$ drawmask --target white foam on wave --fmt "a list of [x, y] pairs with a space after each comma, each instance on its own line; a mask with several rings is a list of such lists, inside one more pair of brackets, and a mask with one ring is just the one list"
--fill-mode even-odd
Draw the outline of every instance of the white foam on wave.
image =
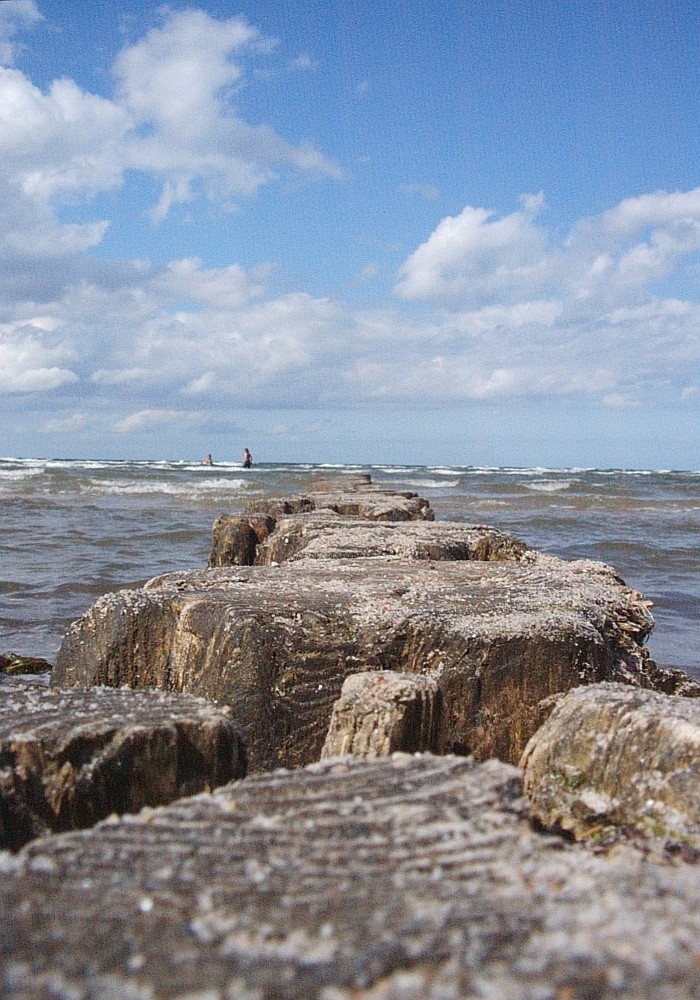
[[393, 475], [412, 478], [417, 475], [426, 474], [433, 476], [448, 476], [453, 477], [467, 471], [467, 470], [460, 467], [444, 466], [424, 466], [420, 465], [414, 466], [374, 465], [370, 467], [370, 469], [388, 475]]
[[41, 468], [26, 468], [28, 469], [0, 470], [0, 481], [5, 482], [18, 482], [38, 476], [42, 475], [44, 470]]
[[600, 476], [611, 477], [620, 477], [624, 476], [633, 477], [648, 477], [658, 475], [663, 475], [670, 474], [670, 470], [654, 470], [632, 469], [616, 469], [595, 469], [591, 471]]
[[550, 476], [563, 474], [568, 476], [597, 471], [593, 469], [574, 467], [534, 467], [498, 466], [474, 466], [463, 470], [466, 475], [484, 475], [530, 477]]
[[411, 488], [422, 489], [434, 489], [455, 488], [459, 486], [459, 480], [439, 480], [439, 481], [423, 479], [416, 479], [407, 477], [406, 482]]
[[546, 480], [539, 482], [534, 482], [523, 484], [528, 489], [532, 491], [546, 493], [555, 493], [565, 491], [571, 487], [573, 480]]
[[240, 473], [241, 469], [240, 463], [233, 463], [217, 462], [210, 465], [202, 463], [195, 463], [182, 465], [177, 467], [177, 471], [192, 472], [207, 475], [235, 472]]
[[0, 469], [0, 479], [30, 479], [34, 476], [40, 476], [43, 474], [44, 470], [40, 468], [35, 468], [33, 469]]
[[219, 478], [196, 482], [173, 482], [161, 480], [146, 482], [135, 482], [128, 480], [92, 480], [82, 488], [90, 492], [117, 495], [153, 495], [162, 494], [180, 496], [196, 496], [204, 493], [209, 494], [217, 492], [228, 493], [242, 489], [246, 484], [244, 479], [228, 479]]
[[195, 491], [201, 491], [220, 490], [229, 491], [232, 489], [243, 489], [247, 484], [247, 480], [243, 478], [234, 479], [232, 478], [214, 479], [208, 480], [194, 484], [190, 484], [190, 488], [194, 487]]
[[446, 476], [455, 476], [467, 471], [468, 469], [457, 466], [432, 466], [427, 469], [431, 475]]
[[89, 471], [107, 469], [131, 464], [133, 463], [111, 461], [89, 460], [47, 460], [44, 464], [46, 469], [53, 470], [82, 470]]

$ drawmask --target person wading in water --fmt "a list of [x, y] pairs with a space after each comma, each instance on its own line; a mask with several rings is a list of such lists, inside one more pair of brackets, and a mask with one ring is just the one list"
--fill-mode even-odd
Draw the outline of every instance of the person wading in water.
[[252, 455], [248, 448], [246, 447], [243, 454], [243, 468], [249, 469], [252, 465]]

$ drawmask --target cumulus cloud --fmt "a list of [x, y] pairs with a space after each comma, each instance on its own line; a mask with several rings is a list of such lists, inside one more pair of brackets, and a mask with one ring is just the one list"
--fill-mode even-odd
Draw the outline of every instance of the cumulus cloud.
[[[545, 204], [541, 195], [523, 198], [520, 210], [507, 216], [469, 205], [457, 216], [443, 219], [426, 241], [411, 254], [400, 269], [393, 294], [404, 303], [429, 303], [434, 311], [428, 339], [440, 348], [440, 364], [423, 364], [424, 391], [436, 398], [479, 398], [578, 393], [598, 397], [605, 406], [635, 406], [652, 391], [664, 391], [685, 368], [700, 362], [700, 303], [664, 297], [657, 291], [660, 283], [694, 258], [700, 248], [700, 188], [687, 192], [655, 192], [627, 200], [596, 217], [579, 220], [564, 239], [557, 242], [539, 220]], [[405, 379], [391, 365], [372, 369], [373, 380], [412, 392], [412, 375]]]
[[548, 272], [545, 231], [536, 225], [535, 219], [544, 204], [542, 195], [524, 198], [521, 211], [502, 218], [483, 208], [468, 206], [456, 217], [444, 218], [427, 241], [414, 252], [402, 266], [400, 280], [394, 289], [398, 297], [408, 300], [439, 300], [468, 302], [477, 304], [498, 296], [512, 298], [522, 292], [542, 285]]
[[[652, 192], [626, 200], [595, 217], [581, 219], [563, 237], [547, 228], [544, 195], [529, 195], [508, 215], [474, 204], [440, 221], [400, 267], [390, 300], [365, 309], [299, 289], [275, 290], [273, 265], [249, 269], [232, 260], [213, 267], [186, 253], [158, 266], [145, 261], [102, 260], [88, 252], [103, 240], [109, 223], [84, 209], [92, 196], [119, 189], [129, 171], [138, 171], [155, 183], [151, 217], [159, 222], [187, 201], [205, 197], [222, 206], [251, 194], [285, 170], [338, 177], [339, 169], [311, 146], [289, 144], [268, 126], [244, 122], [236, 98], [248, 81], [247, 56], [264, 54], [271, 44], [243, 19], [217, 20], [198, 10], [164, 13], [162, 22], [120, 54], [114, 65], [114, 92], [106, 98], [90, 94], [68, 79], [41, 90], [11, 64], [0, 70], [0, 183], [8, 196], [0, 200], [0, 347], [1, 393], [42, 395], [61, 402], [61, 415], [45, 426], [58, 431], [91, 426], [100, 412], [103, 425], [127, 435], [215, 417], [238, 406], [310, 407], [380, 401], [419, 404], [552, 396], [587, 397], [610, 407], [627, 407], [664, 392], [697, 406], [697, 392], [690, 374], [700, 362], [698, 297], [664, 294], [663, 282], [694, 262], [700, 247], [700, 191]], [[82, 221], [68, 224], [58, 210], [72, 199], [83, 208]], [[373, 263], [359, 277], [379, 288], [382, 271]], [[29, 24], [34, 6], [15, 4]]]
[[239, 307], [262, 296], [265, 288], [263, 279], [264, 271], [248, 275], [241, 266], [237, 264], [219, 268], [204, 268], [200, 259], [186, 258], [171, 262], [153, 279], [153, 286], [165, 296], [175, 299], [180, 298], [184, 295], [193, 302], [204, 303], [213, 308], [224, 309], [231, 309]]
[[[266, 269], [247, 271], [238, 264], [207, 268], [200, 259], [184, 258], [161, 267], [139, 264], [120, 270], [118, 280], [80, 282], [46, 305], [43, 314], [5, 327], [0, 338], [6, 391], [60, 391], [67, 405], [106, 407], [113, 412], [112, 424], [122, 433], [170, 426], [184, 415], [172, 405], [175, 398], [187, 400], [189, 419], [235, 406], [318, 406], [367, 402], [419, 404], [563, 396], [592, 398], [607, 407], [627, 408], [686, 381], [700, 359], [700, 306], [697, 302], [655, 295], [652, 282], [640, 281], [632, 298], [626, 282], [580, 295], [587, 264], [606, 255], [614, 262], [629, 254], [636, 235], [610, 236], [610, 222], [598, 220], [599, 241], [592, 239], [596, 220], [588, 220], [585, 253], [571, 236], [557, 244], [524, 209], [492, 238], [479, 231], [499, 222], [492, 212], [470, 213], [471, 243], [457, 225], [454, 246], [448, 247], [446, 228], [439, 224], [441, 259], [448, 261], [451, 278], [441, 286], [437, 253], [431, 255], [430, 311], [399, 294], [393, 304], [359, 311], [339, 301], [301, 292], [271, 293]], [[479, 265], [479, 293], [461, 285], [456, 265], [461, 252], [473, 262], [475, 241], [492, 249], [490, 263]], [[521, 265], [526, 244], [536, 247], [538, 266], [528, 274]], [[519, 275], [516, 287], [503, 291], [503, 268]], [[413, 277], [419, 248], [402, 269], [401, 281]], [[645, 228], [645, 240], [654, 240], [654, 226]], [[686, 406], [697, 398], [686, 392]]]
[[205, 372], [200, 376], [194, 379], [185, 386], [183, 391], [187, 394], [197, 395], [209, 392], [214, 388], [216, 381], [216, 376], [214, 372], [210, 370]]
[[700, 248], [700, 188], [686, 192], [655, 192], [628, 199], [597, 217], [583, 219], [573, 227], [562, 249], [566, 277], [576, 298], [585, 308], [599, 308], [646, 303], [654, 286], [673, 272], [683, 260], [690, 259]]
[[144, 409], [129, 415], [115, 424], [115, 430], [122, 433], [155, 429], [164, 425], [171, 425], [185, 419], [191, 419], [192, 414], [187, 414], [171, 409]]
[[467, 206], [459, 216], [444, 218], [431, 235], [403, 264], [394, 292], [400, 299], [433, 301], [448, 307], [478, 306], [495, 301], [522, 301], [541, 294], [544, 289], [556, 292], [572, 311], [589, 299], [595, 308], [647, 301], [651, 285], [667, 276], [679, 262], [700, 249], [700, 188], [687, 192], [657, 192], [626, 200], [599, 216], [580, 220], [560, 246], [553, 246], [547, 231], [536, 221], [544, 206], [543, 195], [523, 197], [521, 210], [504, 217], [483, 208]]
[[4, 0], [0, 5], [0, 65], [12, 65], [16, 58], [18, 46], [17, 34], [41, 19], [41, 15], [34, 0]]
[[634, 398], [628, 394], [620, 393], [612, 393], [603, 397], [603, 404], [608, 407], [616, 409], [637, 409], [641, 407], [642, 401], [638, 398]]
[[0, 370], [2, 374], [0, 381], [0, 394], [30, 393], [45, 392], [76, 381], [79, 377], [73, 370], [62, 365], [71, 355], [70, 349], [56, 341], [52, 331], [53, 323], [40, 320], [35, 324], [29, 321], [12, 324], [0, 324]]
[[[70, 79], [57, 79], [44, 92], [10, 64], [0, 67], [0, 185], [8, 195], [0, 206], [0, 262], [7, 260], [10, 270], [19, 255], [23, 261], [81, 253], [100, 242], [109, 223], [105, 220], [61, 225], [55, 213], [55, 206], [121, 187], [127, 174], [136, 172], [157, 179], [161, 192], [151, 207], [152, 221], [161, 223], [174, 207], [203, 194], [219, 203], [247, 197], [285, 171], [339, 178], [339, 168], [308, 142], [289, 144], [269, 126], [248, 124], [236, 110], [236, 95], [245, 82], [244, 58], [250, 51], [264, 51], [270, 44], [240, 17], [220, 21], [199, 10], [164, 13], [162, 24], [119, 54], [114, 65], [114, 94], [106, 97], [87, 92]], [[0, 3], [0, 48], [5, 38], [5, 63], [11, 63], [8, 39], [37, 13], [34, 3]]]
[[0, 121], [0, 148], [2, 152], [2, 169], [20, 193], [29, 201], [48, 202], [54, 195], [77, 192], [87, 195], [114, 187], [122, 179], [127, 150], [126, 141], [133, 124], [127, 111], [112, 101], [83, 91], [72, 80], [62, 79], [53, 82], [45, 94], [35, 86], [17, 69], [1, 68], [0, 73], [0, 105], [4, 109]]
[[91, 421], [88, 415], [81, 412], [77, 412], [65, 417], [54, 418], [46, 421], [43, 426], [43, 430], [48, 433], [70, 434], [82, 431], [91, 426]]
[[340, 169], [309, 144], [290, 145], [268, 126], [247, 124], [235, 111], [235, 94], [242, 83], [243, 71], [240, 59], [245, 49], [265, 47], [268, 43], [239, 16], [220, 22], [202, 11], [188, 10], [170, 14], [164, 24], [121, 53], [114, 66], [118, 105], [129, 113], [135, 130], [128, 148], [129, 165], [163, 178], [162, 195], [153, 213], [155, 220], [163, 219], [173, 205], [190, 200], [194, 182], [202, 182], [210, 197], [247, 196], [274, 178], [284, 167], [338, 178]]
[[310, 71], [316, 69], [318, 65], [316, 61], [312, 59], [308, 53], [302, 53], [290, 62], [290, 68], [294, 70], [303, 71]]
[[3, 372], [2, 394], [45, 392], [78, 380], [76, 374], [66, 368], [39, 366], [34, 357], [37, 352], [31, 348], [23, 350], [13, 350], [1, 344], [0, 349], [0, 366]]

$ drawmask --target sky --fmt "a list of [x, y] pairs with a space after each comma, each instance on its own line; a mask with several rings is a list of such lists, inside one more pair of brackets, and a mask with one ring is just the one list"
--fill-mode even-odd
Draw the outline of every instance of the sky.
[[0, 0], [0, 455], [20, 457], [238, 460], [247, 445], [257, 461], [700, 470], [700, 4], [695, 0], [348, 0], [263, 0], [240, 4], [220, 0], [67, 3], [63, 0]]

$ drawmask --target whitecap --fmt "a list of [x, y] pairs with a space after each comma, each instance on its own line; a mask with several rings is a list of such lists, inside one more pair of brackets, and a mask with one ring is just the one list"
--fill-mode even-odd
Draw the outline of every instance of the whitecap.
[[444, 480], [437, 481], [422, 479], [407, 479], [406, 482], [411, 488], [422, 489], [432, 489], [455, 488], [459, 486], [459, 480], [448, 481]]
[[573, 480], [544, 480], [542, 481], [522, 484], [528, 489], [532, 491], [546, 493], [554, 493], [564, 491], [571, 487]]
[[128, 480], [92, 480], [81, 488], [89, 492], [120, 495], [137, 495], [160, 494], [179, 496], [195, 496], [205, 493], [224, 492], [228, 493], [241, 489], [246, 485], [246, 481], [242, 479], [219, 478], [204, 481], [192, 482], [173, 482], [161, 480], [148, 482], [135, 482]]
[[30, 468], [10, 469], [0, 469], [0, 480], [9, 481], [20, 481], [37, 476], [43, 475], [44, 470], [42, 467], [28, 467]]
[[225, 479], [217, 479], [209, 480], [190, 485], [196, 492], [212, 490], [220, 490], [229, 491], [233, 489], [242, 489], [248, 484], [248, 480], [244, 478], [234, 479], [229, 478]]

